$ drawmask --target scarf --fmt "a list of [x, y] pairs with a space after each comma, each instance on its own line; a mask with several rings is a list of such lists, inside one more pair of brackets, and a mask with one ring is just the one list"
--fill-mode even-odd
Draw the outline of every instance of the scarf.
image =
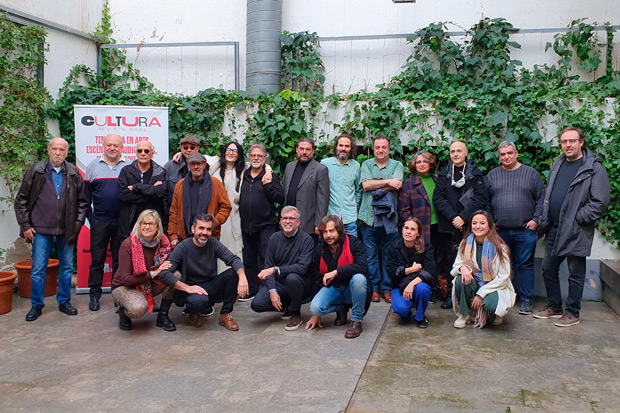
[[[147, 243], [141, 236], [137, 238], [134, 234], [130, 234], [131, 247], [132, 253], [132, 261], [133, 271], [135, 275], [140, 275], [145, 274], [148, 270], [146, 266], [143, 249], [143, 247], [152, 248], [157, 246], [154, 259], [154, 266], [159, 267], [165, 260], [170, 252], [170, 244], [166, 235], [163, 235], [159, 243], [155, 242]], [[148, 307], [148, 313], [151, 314], [153, 309], [152, 280], [146, 282], [137, 286], [136, 289], [141, 292], [147, 301]], [[159, 280], [157, 282], [162, 283]]]
[[473, 245], [475, 241], [474, 234], [470, 234], [467, 239], [463, 257], [463, 265], [468, 266], [475, 272], [475, 278], [480, 279], [480, 274], [485, 284], [486, 283], [492, 281], [496, 276], [492, 268], [492, 262], [497, 254], [496, 247], [486, 239], [483, 244], [482, 251], [482, 257], [481, 259], [482, 269], [479, 269], [475, 261], [475, 256], [472, 260]]
[[[184, 225], [187, 239], [192, 237], [191, 224], [194, 218], [192, 215], [190, 188], [191, 174], [188, 174], [184, 180], [182, 189], [183, 211]], [[203, 213], [207, 213], [212, 195], [212, 182], [211, 177], [205, 168], [202, 186], [200, 187], [198, 204], [196, 210], [198, 214]]]
[[463, 166], [463, 168], [462, 177], [457, 181], [454, 180], [454, 165], [452, 162], [452, 176], [451, 185], [457, 188], [462, 188], [465, 184], [465, 178], [466, 162]]
[[[345, 240], [343, 244], [341, 253], [337, 261], [337, 268], [347, 265], [353, 264], [353, 258], [352, 254], [350, 250], [350, 244], [349, 240], [348, 235], [345, 235]], [[320, 264], [319, 266], [320, 274], [323, 275], [329, 271], [328, 267], [325, 261], [324, 262], [323, 253], [326, 251], [322, 249], [321, 254]]]

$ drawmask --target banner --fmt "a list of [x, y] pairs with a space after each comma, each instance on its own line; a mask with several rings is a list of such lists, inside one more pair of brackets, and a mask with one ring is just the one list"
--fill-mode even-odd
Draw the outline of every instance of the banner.
[[[122, 155], [129, 163], [135, 160], [135, 149], [138, 142], [148, 140], [155, 146], [153, 161], [162, 166], [168, 161], [169, 146], [168, 135], [168, 107], [161, 107], [74, 105], [74, 112], [76, 164], [83, 177], [87, 166], [90, 162], [103, 156], [103, 142], [106, 135], [111, 134], [118, 134], [123, 139], [123, 150]], [[88, 293], [89, 266], [91, 262], [90, 249], [90, 225], [87, 219], [80, 233], [77, 245], [77, 293]], [[112, 274], [112, 262], [111, 255], [108, 249], [107, 257], [104, 267], [104, 279], [103, 283], [104, 291], [109, 291]]]

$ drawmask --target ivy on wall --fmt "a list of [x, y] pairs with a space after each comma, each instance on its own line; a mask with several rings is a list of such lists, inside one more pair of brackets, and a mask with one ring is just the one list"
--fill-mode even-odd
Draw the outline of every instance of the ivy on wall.
[[48, 50], [45, 41], [46, 31], [40, 27], [18, 25], [8, 20], [4, 13], [0, 13], [0, 175], [9, 190], [10, 196], [0, 200], [11, 205], [26, 168], [45, 154], [47, 143], [47, 131], [44, 121], [44, 108], [51, 98], [46, 89], [40, 86], [37, 74], [39, 67], [45, 63], [44, 52]]
[[[187, 134], [200, 136], [210, 154], [218, 153], [219, 144], [232, 138], [222, 132], [225, 121], [232, 130], [243, 123], [246, 144], [263, 142], [272, 156], [271, 163], [276, 172], [283, 171], [285, 164], [295, 158], [294, 143], [301, 137], [319, 137], [325, 140], [317, 149], [317, 158], [327, 154], [330, 137], [318, 130], [317, 119], [326, 109], [344, 106], [344, 115], [334, 126], [336, 131], [348, 131], [363, 145], [357, 159], [361, 161], [372, 156], [371, 136], [386, 135], [392, 143], [393, 157], [405, 163], [415, 151], [428, 150], [436, 154], [441, 166], [448, 162], [448, 144], [455, 139], [464, 140], [470, 149], [470, 156], [484, 172], [498, 165], [496, 147], [499, 142], [506, 139], [515, 142], [521, 154], [521, 161], [534, 167], [545, 177], [552, 162], [560, 154], [556, 139], [544, 139], [546, 125], [556, 123], [558, 130], [565, 126], [578, 126], [584, 130], [590, 147], [599, 154], [612, 180], [612, 202], [606, 217], [599, 222], [599, 229], [611, 240], [620, 240], [620, 185], [612, 178], [620, 175], [620, 162], [616, 156], [620, 124], [618, 120], [619, 104], [615, 99], [620, 93], [620, 76], [610, 68], [611, 42], [599, 43], [594, 35], [596, 23], [588, 24], [583, 19], [573, 21], [566, 33], [558, 34], [548, 46], [560, 57], [558, 63], [526, 69], [510, 53], [521, 46], [509, 38], [516, 30], [507, 20], [484, 18], [469, 30], [463, 43], [454, 42], [447, 34], [446, 23], [434, 23], [417, 31], [410, 39], [414, 49], [400, 73], [373, 93], [363, 91], [353, 94], [323, 96], [323, 69], [315, 33], [285, 33], [281, 36], [283, 90], [277, 94], [249, 97], [245, 93], [209, 89], [192, 96], [171, 95], [157, 90], [125, 61], [123, 53], [116, 53], [106, 61], [107, 69], [97, 76], [82, 68], [74, 70], [48, 114], [60, 121], [62, 136], [73, 139], [73, 104], [111, 104], [168, 106], [170, 111], [170, 149], [175, 152], [181, 137]], [[100, 44], [113, 42], [105, 9], [104, 18], [98, 30]], [[403, 133], [413, 136], [405, 147], [401, 145], [400, 139]], [[234, 116], [235, 110], [243, 110], [248, 119], [240, 120]], [[594, 71], [600, 70], [603, 60], [607, 61], [603, 75], [596, 78]], [[608, 38], [614, 31], [607, 27]]]

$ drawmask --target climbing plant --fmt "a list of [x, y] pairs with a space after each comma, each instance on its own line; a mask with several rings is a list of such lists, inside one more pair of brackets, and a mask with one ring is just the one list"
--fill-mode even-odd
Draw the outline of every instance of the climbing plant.
[[290, 89], [297, 92], [304, 93], [308, 96], [319, 100], [323, 95], [325, 77], [324, 76], [324, 66], [320, 55], [318, 37], [316, 32], [310, 33], [307, 31], [296, 33], [291, 33], [285, 31], [280, 35], [281, 49], [281, 77], [282, 89]]
[[48, 50], [45, 41], [46, 31], [41, 27], [19, 25], [9, 21], [4, 13], [0, 13], [0, 175], [9, 192], [9, 196], [0, 200], [11, 205], [24, 172], [36, 160], [45, 154], [47, 142], [47, 130], [44, 120], [44, 106], [50, 102], [50, 97], [46, 89], [40, 85], [39, 69], [45, 62], [44, 52]]

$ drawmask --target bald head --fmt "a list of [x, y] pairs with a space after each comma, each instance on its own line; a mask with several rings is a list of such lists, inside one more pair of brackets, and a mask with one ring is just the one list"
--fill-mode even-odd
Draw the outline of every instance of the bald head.
[[68, 145], [67, 141], [62, 138], [53, 138], [48, 145], [48, 154], [50, 162], [53, 167], [57, 168], [61, 167], [68, 153]]
[[467, 158], [468, 152], [466, 146], [463, 142], [457, 141], [450, 146], [450, 158], [453, 163], [455, 167], [460, 167], [464, 165]]
[[123, 145], [122, 144], [122, 140], [120, 136], [116, 134], [110, 134], [105, 137], [103, 145], [104, 147], [104, 160], [109, 164], [115, 164], [121, 159]]

